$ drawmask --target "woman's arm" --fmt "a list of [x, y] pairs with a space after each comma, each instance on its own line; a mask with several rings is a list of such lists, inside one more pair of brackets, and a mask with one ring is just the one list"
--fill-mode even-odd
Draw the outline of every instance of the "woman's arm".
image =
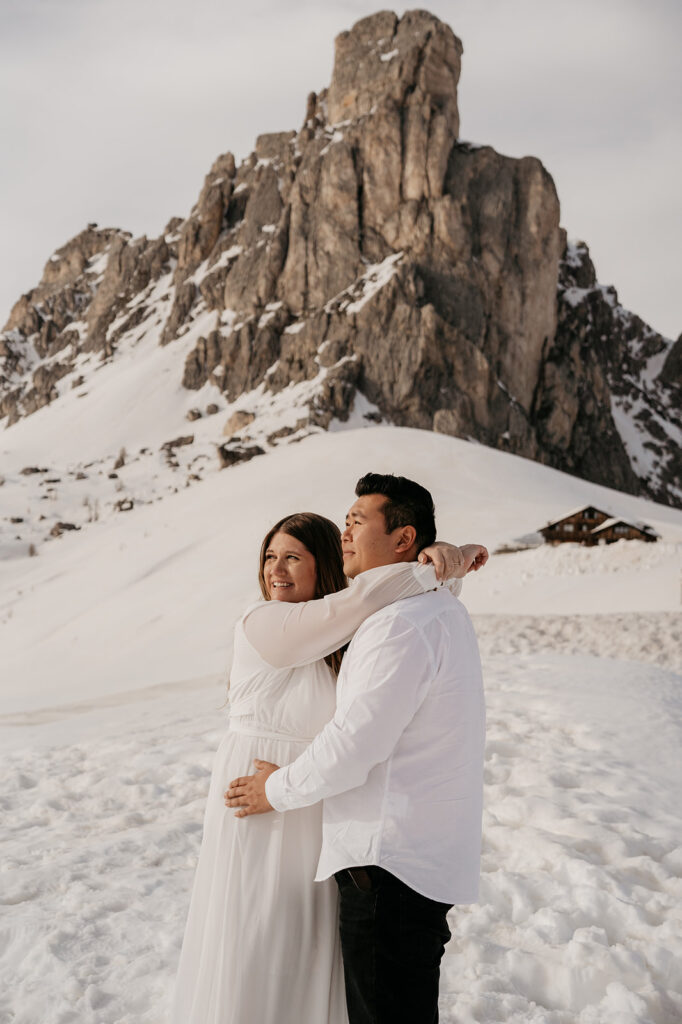
[[460, 547], [441, 542], [435, 543], [423, 549], [417, 559], [423, 564], [433, 564], [438, 580], [444, 580], [453, 577], [462, 579], [469, 571], [477, 571], [485, 565], [489, 556], [488, 550], [485, 546], [477, 544], [466, 544]]
[[[433, 567], [412, 562], [400, 562], [367, 570], [356, 577], [347, 589], [307, 602], [292, 602], [268, 601], [253, 608], [244, 616], [243, 627], [248, 641], [268, 664], [276, 668], [294, 667], [325, 657], [346, 643], [368, 616], [397, 600], [422, 594], [440, 585]], [[461, 581], [453, 579], [451, 588], [456, 595], [461, 588]]]

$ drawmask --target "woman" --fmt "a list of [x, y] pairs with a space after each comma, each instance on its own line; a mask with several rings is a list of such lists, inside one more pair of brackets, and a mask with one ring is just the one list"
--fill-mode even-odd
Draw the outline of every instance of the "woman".
[[228, 780], [251, 771], [255, 757], [284, 766], [294, 760], [335, 713], [335, 678], [345, 645], [366, 617], [389, 603], [433, 589], [438, 584], [432, 566], [403, 563], [368, 570], [346, 589], [339, 530], [322, 516], [304, 513], [282, 519], [268, 532], [261, 546], [259, 580], [264, 601], [250, 606], [236, 626], [230, 686], [230, 726], [217, 751], [205, 813], [203, 838], [176, 982], [171, 1024], [346, 1024], [347, 1018], [337, 919], [337, 889], [334, 880], [313, 883], [321, 841], [321, 805], [239, 821], [222, 801]]

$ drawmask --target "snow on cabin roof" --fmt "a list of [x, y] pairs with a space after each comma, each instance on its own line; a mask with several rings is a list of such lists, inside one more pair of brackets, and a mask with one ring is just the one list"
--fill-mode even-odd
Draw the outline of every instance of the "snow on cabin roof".
[[591, 532], [593, 534], [603, 531], [615, 525], [623, 525], [640, 531], [646, 533], [652, 534], [656, 533], [644, 523], [633, 523], [619, 517], [613, 517], [608, 519], [598, 527], [594, 528]]
[[548, 522], [543, 529], [556, 525], [584, 510], [592, 508], [597, 512], [604, 515], [609, 516], [610, 513], [598, 508], [592, 504], [584, 504], [566, 513], [562, 516], [555, 520]]
[[600, 532], [613, 526], [618, 524], [623, 525], [632, 526], [633, 525], [618, 517], [611, 517], [604, 522], [590, 532], [595, 533]]

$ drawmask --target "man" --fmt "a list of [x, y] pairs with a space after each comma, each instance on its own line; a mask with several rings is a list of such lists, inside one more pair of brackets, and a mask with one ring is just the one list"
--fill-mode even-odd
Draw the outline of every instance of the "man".
[[[338, 678], [336, 715], [298, 759], [285, 768], [257, 761], [258, 774], [232, 781], [226, 795], [226, 805], [239, 808], [238, 816], [293, 809], [324, 800], [323, 842], [316, 880], [335, 875], [340, 891], [340, 927], [350, 1024], [434, 1024], [438, 1019], [439, 964], [450, 934], [445, 917], [452, 905], [477, 900], [480, 857], [485, 712], [479, 655], [473, 628], [464, 606], [445, 588], [394, 603], [369, 617], [351, 640]], [[345, 572], [350, 578], [377, 566], [416, 559], [420, 551], [436, 539], [432, 495], [418, 484], [401, 477], [368, 474], [359, 481], [342, 537]], [[487, 552], [476, 545], [464, 549], [474, 569], [485, 563]]]

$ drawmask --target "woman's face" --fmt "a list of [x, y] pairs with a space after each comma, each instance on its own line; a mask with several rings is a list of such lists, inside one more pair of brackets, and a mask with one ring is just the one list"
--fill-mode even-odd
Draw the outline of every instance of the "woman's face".
[[316, 589], [316, 564], [315, 559], [308, 549], [297, 539], [283, 532], [277, 532], [272, 538], [266, 551], [263, 572], [266, 589], [271, 600], [294, 602], [306, 601], [314, 598]]

